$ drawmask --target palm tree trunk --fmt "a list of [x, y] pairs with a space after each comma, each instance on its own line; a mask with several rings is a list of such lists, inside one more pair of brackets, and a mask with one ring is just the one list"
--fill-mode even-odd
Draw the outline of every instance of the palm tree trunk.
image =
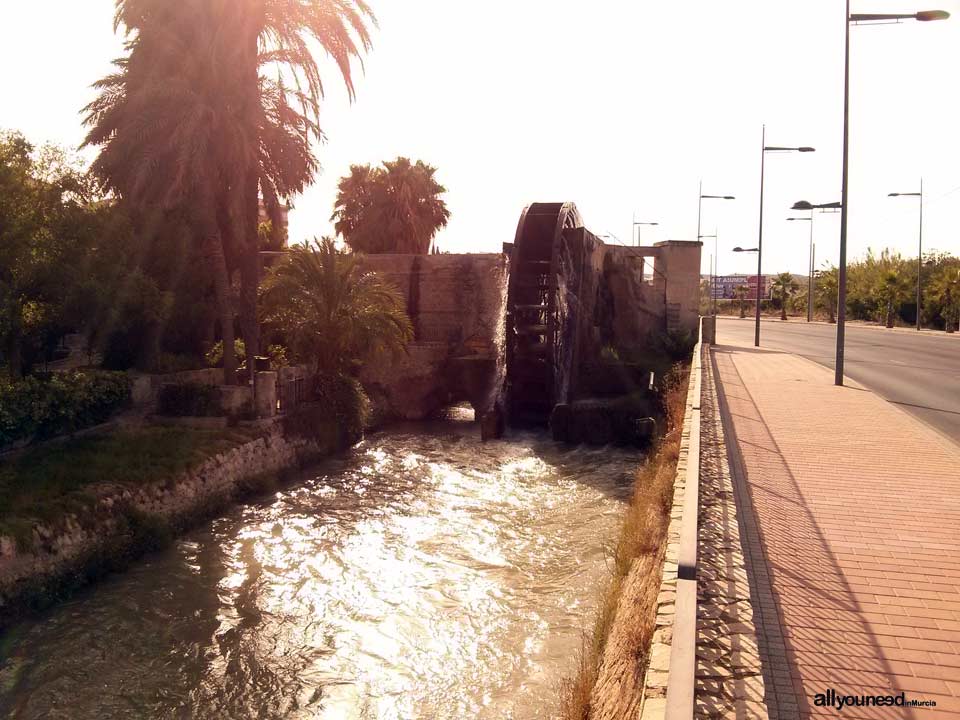
[[[213, 279], [215, 296], [221, 328], [222, 353], [224, 374], [223, 385], [236, 385], [237, 363], [234, 348], [234, 315], [232, 306], [230, 282], [220, 229], [216, 221], [214, 205], [207, 202], [202, 230], [202, 239], [204, 251]], [[203, 208], [203, 198], [198, 198], [198, 202]]]
[[237, 235], [239, 252], [239, 265], [241, 286], [239, 308], [239, 317], [245, 344], [247, 370], [255, 393], [256, 358], [260, 351], [260, 333], [257, 318], [257, 299], [260, 275], [259, 259], [259, 239], [257, 230], [258, 206], [257, 178], [252, 169], [248, 169], [248, 176], [244, 185], [241, 189], [243, 201], [239, 210], [239, 226]]
[[[247, 374], [251, 383], [254, 413], [257, 405], [256, 390], [256, 358], [260, 350], [260, 335], [257, 314], [257, 304], [260, 274], [258, 222], [259, 188], [259, 169], [255, 156], [248, 158], [241, 172], [239, 180], [234, 190], [235, 196], [228, 205], [233, 210], [230, 214], [235, 227], [234, 238], [236, 242], [240, 280], [239, 317], [245, 343]], [[256, 11], [248, 17], [248, 25], [243, 27], [238, 46], [238, 57], [241, 94], [245, 104], [241, 115], [251, 121], [257, 117], [260, 105], [259, 58], [259, 35], [264, 23], [264, 4], [256, 5]]]

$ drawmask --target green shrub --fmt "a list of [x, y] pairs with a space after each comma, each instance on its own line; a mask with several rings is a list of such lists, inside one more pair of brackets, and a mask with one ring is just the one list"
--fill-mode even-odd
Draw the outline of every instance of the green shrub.
[[652, 344], [656, 351], [673, 361], [688, 360], [696, 343], [696, 337], [686, 329], [675, 329], [667, 332], [657, 332], [653, 338]]
[[314, 377], [312, 401], [303, 404], [283, 416], [283, 427], [285, 435], [312, 439], [327, 452], [347, 447], [361, 440], [370, 414], [370, 401], [359, 382], [353, 377], [337, 374]]
[[315, 398], [338, 426], [341, 444], [351, 444], [361, 439], [370, 411], [370, 402], [357, 378], [344, 375], [322, 375], [315, 378], [314, 387]]
[[223, 415], [218, 387], [197, 383], [171, 383], [162, 385], [158, 393], [158, 415], [181, 417], [187, 416], [196, 417], [206, 417]]
[[24, 440], [43, 440], [102, 423], [129, 403], [132, 381], [125, 373], [102, 371], [75, 371], [71, 372], [30, 376], [13, 383], [0, 383], [0, 447]]

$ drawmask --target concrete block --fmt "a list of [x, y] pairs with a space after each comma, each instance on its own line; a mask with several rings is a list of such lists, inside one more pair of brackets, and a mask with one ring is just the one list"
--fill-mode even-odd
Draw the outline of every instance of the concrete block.
[[260, 372], [255, 375], [256, 393], [256, 401], [255, 416], [258, 418], [269, 418], [274, 416], [277, 411], [277, 373], [272, 371]]

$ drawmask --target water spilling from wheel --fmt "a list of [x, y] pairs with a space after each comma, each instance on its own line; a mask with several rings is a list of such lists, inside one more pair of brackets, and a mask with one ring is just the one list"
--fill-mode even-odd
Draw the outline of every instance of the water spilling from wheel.
[[374, 435], [348, 453], [310, 467], [297, 482], [196, 529], [165, 550], [92, 587], [40, 617], [19, 624], [0, 639], [0, 716], [26, 719], [139, 718], [553, 718], [561, 679], [574, 671], [583, 632], [589, 632], [600, 588], [607, 575], [607, 547], [614, 536], [639, 456], [627, 450], [566, 448], [532, 432], [482, 445], [470, 412], [440, 422], [397, 427]]

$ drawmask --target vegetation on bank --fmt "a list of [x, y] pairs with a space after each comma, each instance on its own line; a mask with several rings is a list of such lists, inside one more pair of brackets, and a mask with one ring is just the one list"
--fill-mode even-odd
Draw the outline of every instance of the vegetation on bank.
[[95, 486], [124, 488], [135, 487], [173, 478], [210, 457], [255, 438], [260, 432], [250, 429], [211, 430], [181, 427], [145, 427], [71, 439], [55, 445], [32, 448], [0, 462], [0, 534], [14, 537], [21, 548], [30, 547], [35, 524], [56, 521], [71, 513], [79, 514], [91, 507], [97, 498], [89, 491]]
[[[598, 714], [594, 692], [601, 677], [604, 663], [617, 663], [618, 690], [614, 693], [605, 688], [604, 707], [630, 701], [642, 687], [647, 665], [647, 655], [653, 633], [657, 598], [661, 583], [660, 571], [673, 499], [673, 490], [687, 397], [688, 369], [676, 364], [662, 390], [663, 429], [650, 455], [636, 474], [632, 498], [626, 509], [620, 533], [613, 546], [609, 563], [612, 575], [602, 592], [592, 631], [584, 637], [575, 674], [561, 683], [561, 717], [565, 720], [589, 720], [593, 718], [620, 717], [625, 715]], [[618, 612], [629, 613], [617, 626], [626, 631], [614, 639], [611, 634]], [[628, 591], [631, 602], [623, 602]]]

